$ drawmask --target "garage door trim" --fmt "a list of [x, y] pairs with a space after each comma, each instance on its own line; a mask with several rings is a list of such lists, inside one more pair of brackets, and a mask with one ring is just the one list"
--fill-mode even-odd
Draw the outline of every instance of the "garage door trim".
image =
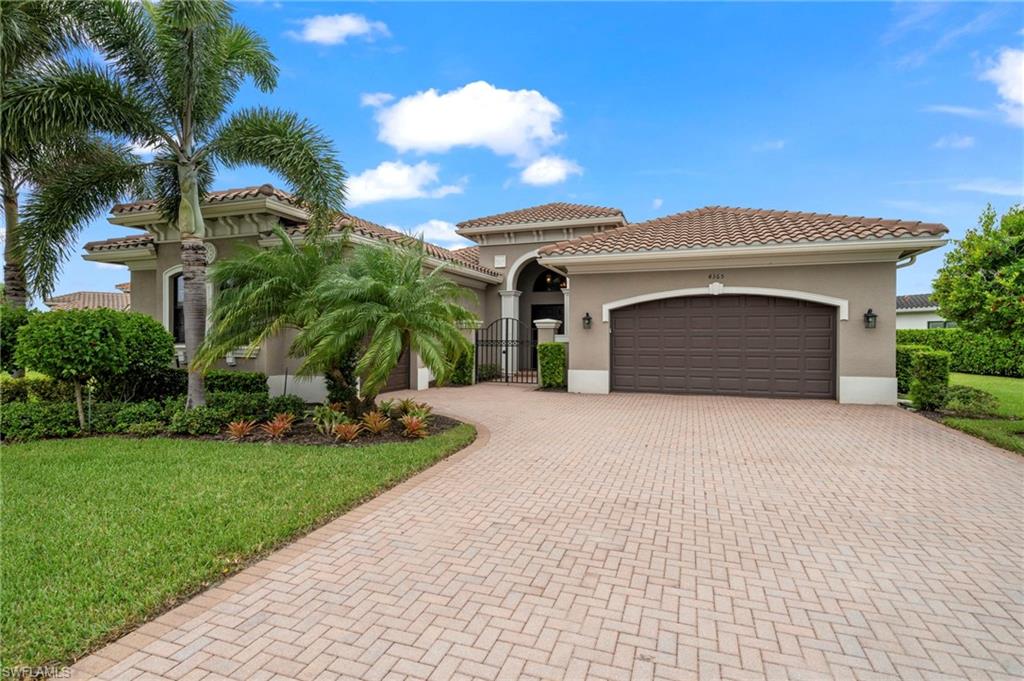
[[668, 298], [715, 295], [753, 295], [803, 300], [838, 307], [838, 321], [849, 321], [849, 304], [847, 299], [839, 298], [805, 291], [773, 288], [737, 286], [724, 285], [719, 282], [712, 282], [709, 286], [668, 290], [634, 296], [606, 303], [602, 307], [602, 321], [606, 323], [610, 321], [611, 310], [637, 304]]

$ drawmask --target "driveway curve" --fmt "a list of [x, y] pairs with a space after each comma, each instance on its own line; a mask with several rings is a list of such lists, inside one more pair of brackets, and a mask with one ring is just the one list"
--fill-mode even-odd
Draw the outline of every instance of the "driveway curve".
[[897, 408], [845, 406], [830, 402], [657, 395], [568, 395], [499, 384], [418, 392], [439, 411], [479, 423], [488, 439], [313, 533], [76, 664], [76, 677], [199, 679], [815, 679], [1020, 679], [1023, 674], [1024, 459]]

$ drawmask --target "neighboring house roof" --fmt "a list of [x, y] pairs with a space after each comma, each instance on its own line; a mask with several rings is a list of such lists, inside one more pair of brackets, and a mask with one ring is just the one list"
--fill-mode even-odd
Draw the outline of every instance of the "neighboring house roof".
[[589, 205], [555, 202], [473, 219], [458, 223], [456, 228], [460, 229], [519, 224], [561, 222], [577, 220], [608, 218], [618, 218], [618, 222], [625, 219], [621, 209]]
[[152, 235], [146, 234], [144, 235], [136, 235], [89, 242], [84, 245], [84, 249], [88, 252], [96, 252], [111, 251], [134, 248], [141, 246], [151, 245], [154, 241]]
[[[270, 184], [209, 192], [202, 202], [208, 204], [220, 203], [264, 196], [272, 196], [283, 202], [295, 205], [296, 202], [292, 194], [274, 187]], [[140, 201], [115, 205], [111, 212], [115, 214], [122, 214], [152, 210], [158, 207], [159, 203], [155, 198]]]
[[116, 288], [124, 293], [129, 294], [131, 290], [131, 286], [130, 282], [124, 282], [115, 285], [115, 289]]
[[932, 301], [931, 294], [909, 294], [896, 297], [896, 311], [921, 310], [936, 310], [938, 306]]
[[49, 298], [43, 301], [47, 306], [54, 310], [85, 309], [99, 309], [104, 308], [122, 311], [130, 309], [130, 295], [126, 293], [114, 292], [94, 292], [85, 291], [66, 294]]
[[645, 222], [632, 224], [604, 232], [554, 244], [541, 249], [541, 255], [573, 255], [673, 250], [701, 247], [720, 247], [828, 241], [845, 241], [945, 234], [947, 228], [942, 224], [800, 212], [710, 206], [663, 217]]

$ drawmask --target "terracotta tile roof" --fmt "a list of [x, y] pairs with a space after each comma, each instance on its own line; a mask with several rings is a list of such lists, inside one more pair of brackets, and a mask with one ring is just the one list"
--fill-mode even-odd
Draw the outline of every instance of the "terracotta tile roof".
[[909, 294], [896, 297], [896, 310], [926, 309], [932, 309], [938, 307], [933, 301], [930, 294], [925, 294]]
[[557, 222], [576, 220], [602, 218], [610, 218], [614, 221], [624, 221], [624, 216], [621, 209], [587, 205], [556, 202], [473, 219], [458, 223], [456, 228], [461, 229], [517, 224]]
[[122, 311], [130, 309], [130, 295], [126, 293], [112, 292], [94, 292], [85, 291], [66, 294], [49, 298], [44, 301], [47, 306], [54, 310], [81, 309], [97, 309], [104, 308]]
[[479, 246], [469, 246], [456, 249], [452, 249], [451, 252], [454, 257], [470, 264], [479, 264], [479, 259], [480, 253]]
[[[207, 204], [212, 204], [244, 199], [255, 198], [259, 196], [273, 197], [283, 202], [295, 205], [294, 197], [289, 193], [274, 187], [270, 184], [209, 192], [203, 202]], [[130, 203], [116, 204], [112, 209], [113, 214], [122, 214], [147, 211], [155, 209], [159, 203], [154, 198]]]
[[540, 250], [544, 255], [572, 255], [672, 250], [699, 247], [713, 247], [892, 238], [914, 236], [940, 236], [948, 230], [941, 224], [812, 213], [711, 206], [668, 216], [550, 245]]
[[84, 249], [89, 252], [96, 252], [109, 251], [132, 248], [149, 245], [153, 243], [153, 239], [152, 235], [146, 234], [144, 235], [136, 235], [89, 242], [84, 245]]
[[131, 289], [131, 285], [130, 282], [124, 282], [115, 285], [115, 289], [116, 288], [124, 293], [130, 293]]

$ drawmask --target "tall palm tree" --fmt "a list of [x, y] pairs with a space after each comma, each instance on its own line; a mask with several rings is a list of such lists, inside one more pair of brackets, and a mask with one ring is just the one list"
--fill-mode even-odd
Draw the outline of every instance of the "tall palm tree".
[[[0, 4], [0, 101], [4, 101], [9, 83], [58, 58], [74, 43], [77, 36], [74, 25], [60, 3], [49, 0], [11, 0]], [[0, 190], [2, 194], [5, 228], [3, 298], [7, 304], [23, 309], [27, 303], [28, 294], [22, 259], [18, 252], [20, 230], [19, 217], [19, 194], [28, 185], [34, 184], [38, 179], [33, 172], [44, 153], [50, 164], [54, 162], [54, 155], [64, 152], [66, 136], [28, 145], [8, 134], [7, 118], [0, 118]]]
[[319, 374], [337, 357], [358, 348], [362, 354], [356, 367], [364, 399], [371, 401], [380, 392], [405, 349], [415, 350], [440, 383], [448, 380], [458, 357], [472, 349], [462, 332], [462, 325], [475, 322], [477, 318], [461, 304], [475, 294], [447, 278], [443, 266], [426, 272], [426, 250], [420, 246], [402, 246], [386, 245], [357, 247], [347, 267], [328, 270], [314, 290], [313, 300], [321, 313], [300, 331], [293, 344], [294, 353], [306, 357], [297, 374], [307, 376]]
[[[283, 176], [298, 200], [310, 208], [310, 235], [322, 234], [344, 202], [344, 173], [329, 140], [316, 127], [292, 113], [260, 107], [227, 113], [231, 102], [246, 79], [266, 93], [275, 87], [278, 70], [265, 41], [247, 28], [233, 22], [231, 6], [221, 0], [141, 0], [86, 0], [70, 5], [107, 66], [86, 63], [50, 64], [27, 77], [14, 80], [0, 108], [0, 114], [12, 121], [13, 135], [20, 140], [81, 130], [100, 133], [119, 143], [111, 153], [97, 153], [67, 160], [33, 196], [25, 209], [26, 237], [21, 242], [30, 285], [44, 294], [51, 289], [62, 262], [70, 255], [83, 225], [123, 197], [144, 194], [157, 197], [164, 215], [180, 232], [185, 294], [185, 336], [187, 356], [193, 359], [203, 339], [206, 315], [203, 198], [208, 191], [217, 166], [261, 165]], [[204, 404], [202, 374], [189, 371], [188, 406]], [[153, 150], [151, 162], [130, 155], [131, 145], [145, 145]]]

